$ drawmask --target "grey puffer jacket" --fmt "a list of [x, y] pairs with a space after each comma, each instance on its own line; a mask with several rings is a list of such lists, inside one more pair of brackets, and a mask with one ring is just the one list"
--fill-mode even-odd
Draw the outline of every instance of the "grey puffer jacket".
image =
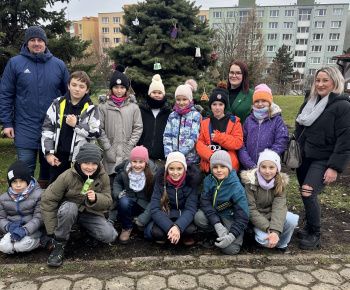
[[23, 227], [26, 231], [27, 235], [31, 235], [44, 225], [41, 214], [40, 207], [41, 197], [44, 191], [33, 177], [32, 178], [35, 182], [34, 187], [31, 192], [27, 198], [17, 203], [11, 197], [8, 192], [3, 193], [0, 197], [0, 231], [7, 234], [7, 225], [11, 222], [16, 222], [22, 220], [24, 221]]
[[[286, 195], [285, 191], [279, 196], [274, 196], [274, 188], [267, 190], [263, 189], [259, 184], [256, 172], [259, 169], [254, 169], [241, 172], [241, 180], [245, 185], [245, 190], [247, 198], [250, 216], [250, 222], [256, 227], [267, 233], [267, 229], [278, 234], [282, 233], [285, 219], [287, 214]], [[288, 175], [284, 173], [280, 173], [283, 181], [286, 186], [289, 182], [289, 178]]]

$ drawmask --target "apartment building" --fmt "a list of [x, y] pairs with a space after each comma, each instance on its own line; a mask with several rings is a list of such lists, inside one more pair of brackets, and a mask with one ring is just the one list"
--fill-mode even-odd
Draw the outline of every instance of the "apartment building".
[[83, 17], [83, 19], [78, 21], [72, 21], [71, 27], [70, 28], [70, 32], [71, 36], [76, 36], [83, 40], [90, 40], [93, 42], [92, 43], [88, 49], [89, 52], [96, 50], [99, 46], [99, 36], [98, 17]]

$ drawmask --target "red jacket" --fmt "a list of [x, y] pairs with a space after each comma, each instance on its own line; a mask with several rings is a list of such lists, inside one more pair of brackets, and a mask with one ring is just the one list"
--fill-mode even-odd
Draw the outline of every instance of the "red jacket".
[[239, 167], [239, 162], [236, 151], [242, 147], [243, 143], [243, 136], [242, 127], [240, 122], [240, 118], [235, 116], [231, 116], [226, 129], [226, 132], [220, 133], [217, 129], [215, 132], [215, 136], [213, 140], [211, 140], [211, 125], [210, 118], [203, 118], [201, 125], [201, 129], [199, 138], [197, 142], [196, 147], [197, 152], [201, 158], [201, 162], [200, 169], [209, 172], [210, 170], [210, 165], [209, 161], [211, 156], [215, 151], [209, 148], [208, 145], [210, 145], [214, 142], [219, 144], [222, 148], [222, 149], [227, 151], [231, 158], [232, 166], [238, 173]]

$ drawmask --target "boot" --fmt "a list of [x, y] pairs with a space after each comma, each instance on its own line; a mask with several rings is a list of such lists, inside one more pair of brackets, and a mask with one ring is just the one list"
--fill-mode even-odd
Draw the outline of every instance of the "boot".
[[299, 245], [299, 248], [305, 250], [314, 250], [320, 247], [321, 245], [321, 236], [320, 229], [316, 229], [310, 226], [309, 227], [309, 232], [306, 237], [304, 237], [301, 241]]
[[309, 231], [309, 226], [307, 223], [303, 228], [299, 229], [296, 234], [297, 238], [302, 239], [303, 239], [308, 235]]
[[50, 266], [57, 267], [61, 265], [62, 265], [65, 248], [67, 244], [67, 241], [57, 241], [56, 239], [54, 240], [53, 241], [53, 248], [52, 252], [47, 261], [47, 264]]
[[42, 189], [46, 189], [48, 185], [49, 181], [50, 180], [42, 180], [38, 179], [37, 181], [40, 186]]
[[130, 236], [133, 229], [134, 228], [131, 228], [126, 230], [124, 229], [123, 228], [119, 238], [119, 242], [122, 244], [128, 244], [130, 241]]

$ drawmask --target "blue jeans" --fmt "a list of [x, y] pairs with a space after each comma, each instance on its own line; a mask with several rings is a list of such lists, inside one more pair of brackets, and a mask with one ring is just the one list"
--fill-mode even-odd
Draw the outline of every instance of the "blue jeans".
[[40, 167], [39, 178], [37, 179], [44, 180], [49, 180], [50, 178], [50, 166], [46, 160], [41, 150], [37, 149], [31, 149], [19, 147], [17, 147], [17, 150], [18, 160], [27, 163], [28, 166], [31, 174], [34, 178], [34, 174], [36, 168], [37, 156], [39, 152], [39, 159]]
[[[299, 216], [290, 212], [287, 212], [286, 218], [284, 224], [282, 233], [279, 235], [279, 239], [280, 239], [276, 246], [276, 248], [285, 248], [288, 244], [289, 243], [295, 228], [298, 224]], [[262, 240], [269, 235], [265, 232], [261, 230], [256, 227], [254, 227], [255, 237], [256, 241], [260, 244], [266, 247], [267, 247], [269, 243], [268, 239], [264, 241]]]
[[139, 205], [127, 196], [122, 196], [118, 201], [117, 207], [118, 211], [118, 220], [120, 220], [122, 224], [122, 229], [127, 230], [133, 227], [132, 222], [132, 217], [137, 216], [144, 212], [144, 209]]

